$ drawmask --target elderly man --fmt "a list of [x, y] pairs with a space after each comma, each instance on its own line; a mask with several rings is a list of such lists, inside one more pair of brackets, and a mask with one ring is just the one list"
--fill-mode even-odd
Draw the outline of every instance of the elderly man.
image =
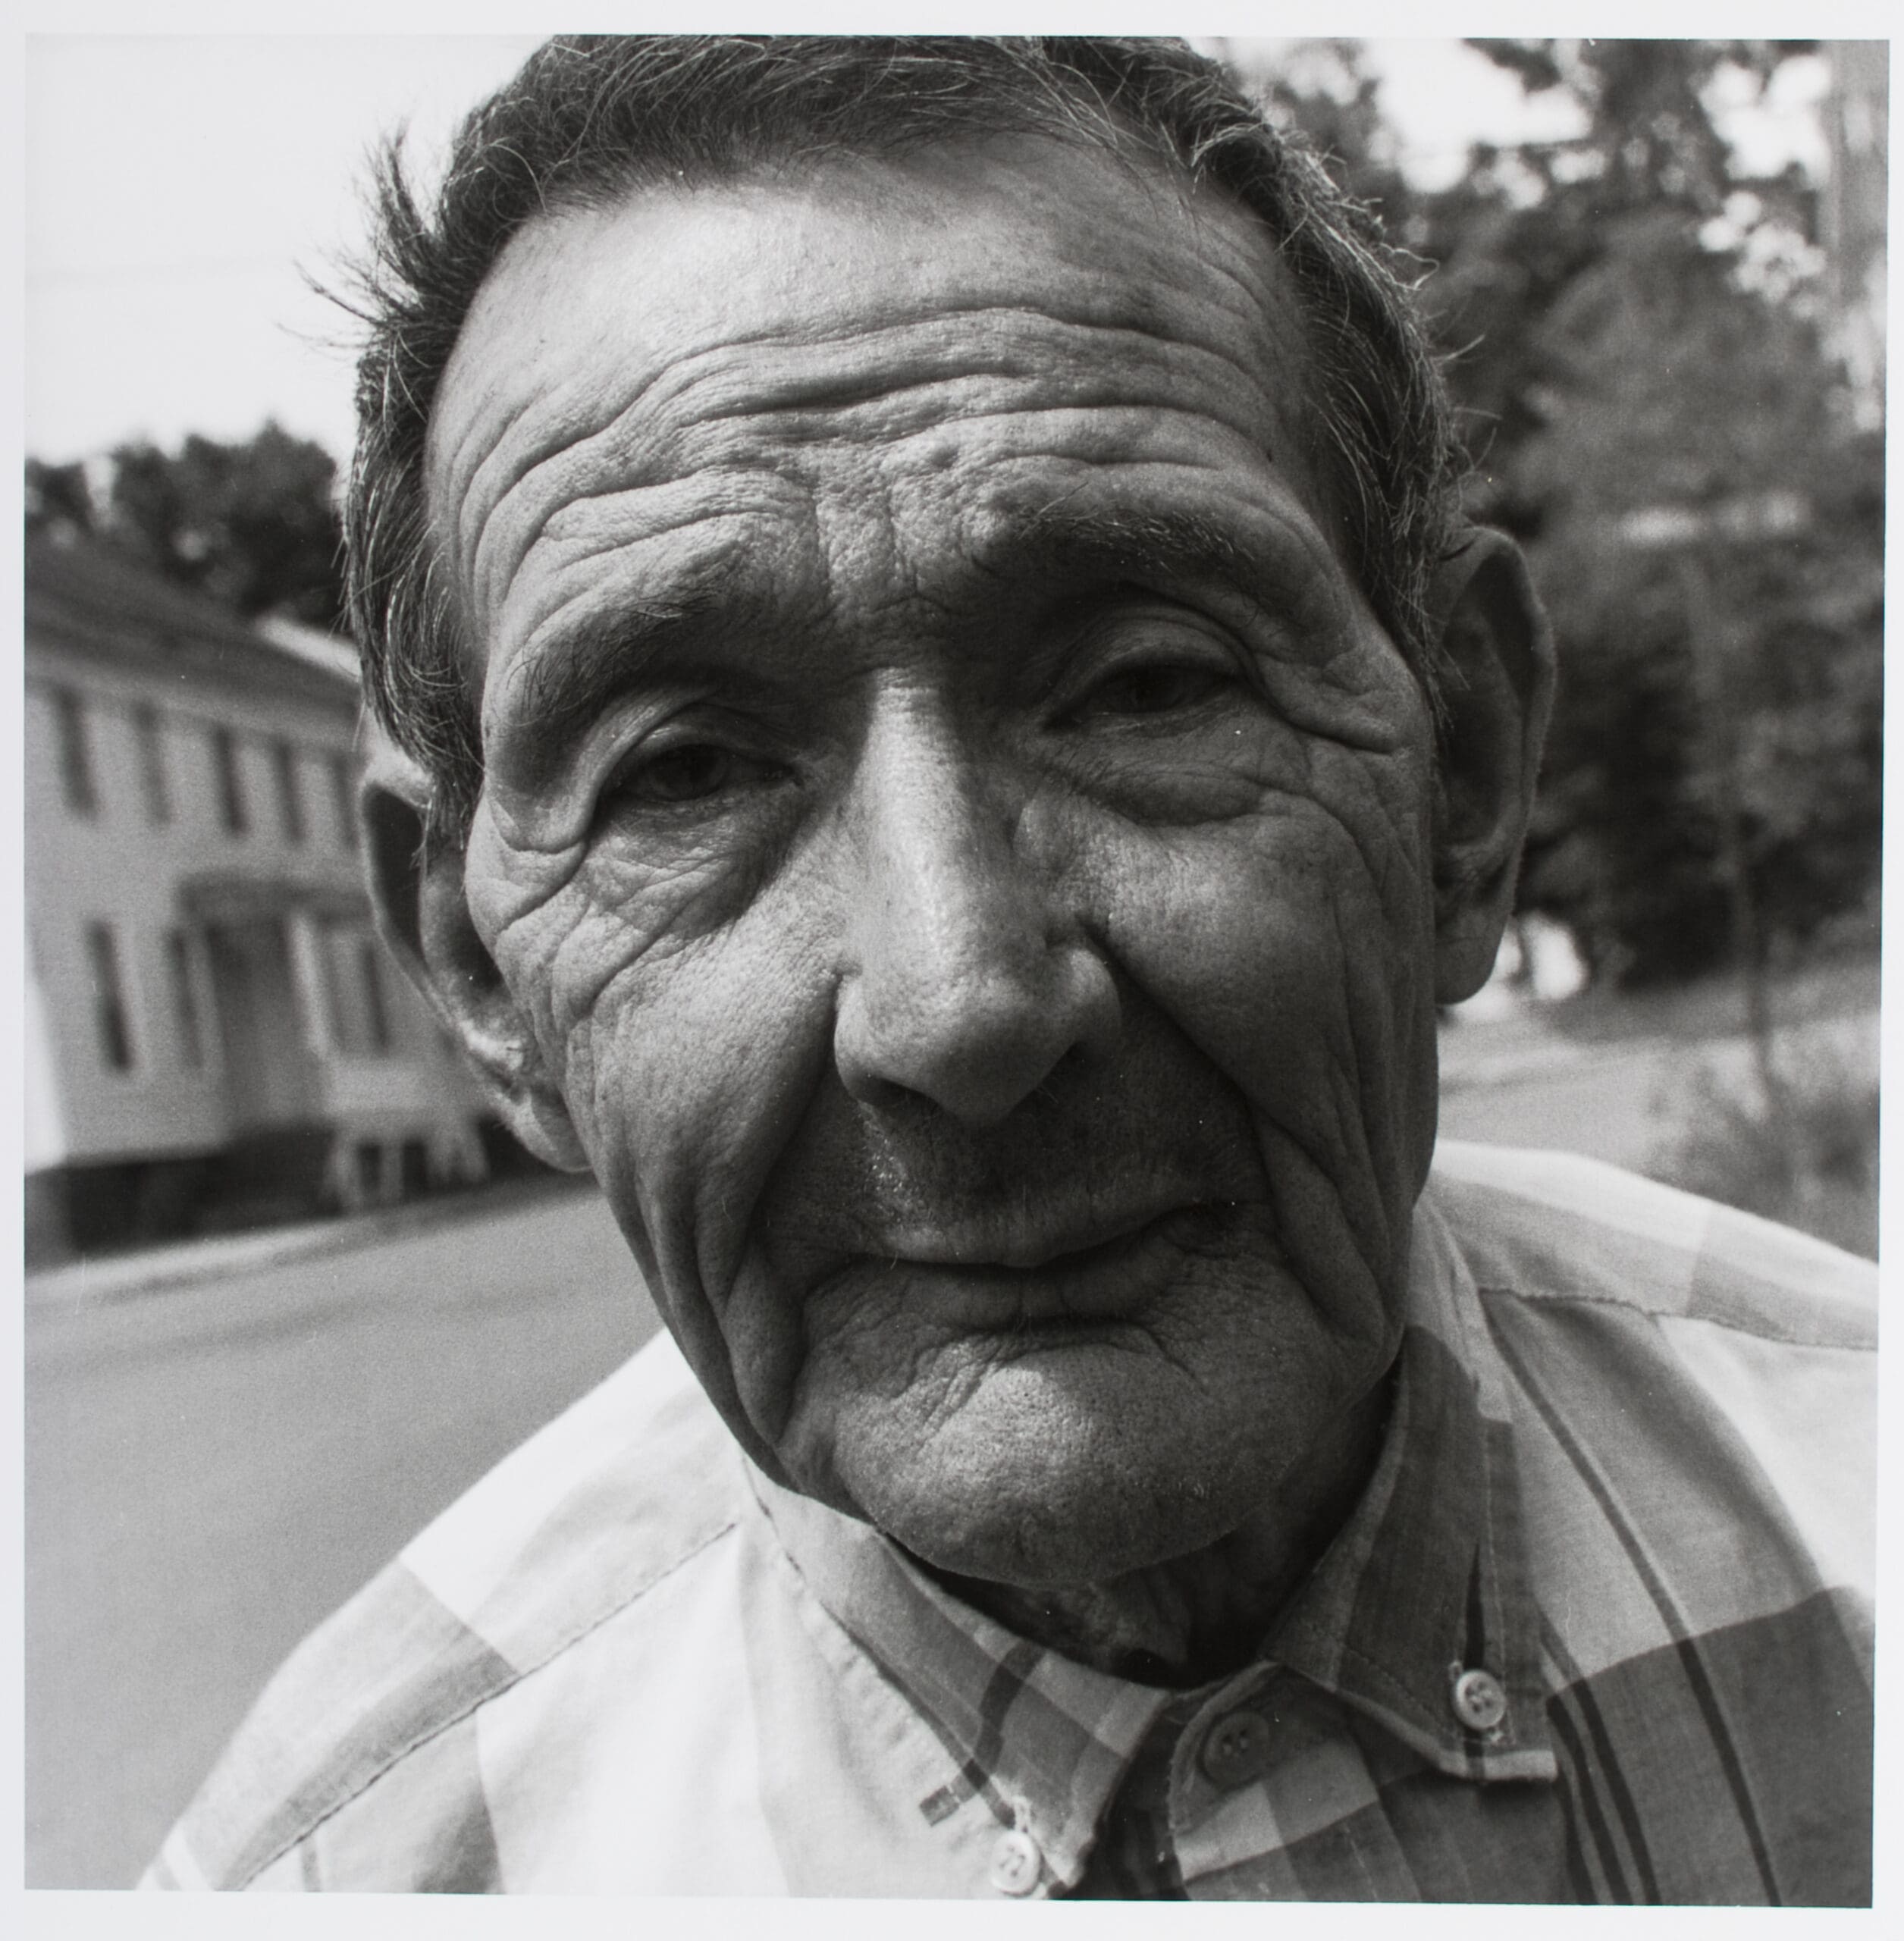
[[1362, 218], [1205, 62], [1149, 43], [637, 39], [552, 43], [465, 127], [434, 208], [385, 180], [352, 518], [356, 607], [372, 694], [396, 745], [366, 797], [387, 930], [525, 1141], [602, 1183], [669, 1333], [503, 1465], [300, 1651], [154, 1867], [162, 1884], [837, 1894], [1856, 1902], [1869, 1892], [1868, 1281], [1830, 1249], [1578, 1162], [1434, 1149], [1436, 1008], [1482, 981], [1507, 909], [1550, 688], [1550, 648], [1512, 548], [1459, 525], [1448, 411], [1418, 325]]

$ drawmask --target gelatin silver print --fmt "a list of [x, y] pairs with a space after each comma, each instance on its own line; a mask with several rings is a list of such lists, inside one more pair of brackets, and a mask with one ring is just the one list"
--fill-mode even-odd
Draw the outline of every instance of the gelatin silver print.
[[37, 1887], [824, 1898], [1871, 1905], [1887, 45], [1874, 41], [1197, 39], [847, 33], [30, 41], [24, 586], [27, 1875]]

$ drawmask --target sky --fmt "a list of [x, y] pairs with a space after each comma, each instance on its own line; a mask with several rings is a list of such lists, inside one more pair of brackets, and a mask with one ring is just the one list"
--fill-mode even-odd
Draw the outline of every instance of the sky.
[[26, 448], [59, 463], [142, 435], [171, 446], [190, 430], [222, 438], [247, 437], [268, 416], [341, 454], [350, 440], [350, 359], [334, 342], [348, 321], [304, 281], [334, 274], [338, 252], [359, 237], [355, 191], [367, 149], [383, 131], [408, 120], [420, 144], [440, 144], [455, 118], [519, 65], [535, 38], [190, 37], [34, 38], [26, 58]]
[[[421, 151], [438, 152], [456, 117], [517, 66], [537, 36], [33, 36], [26, 55], [25, 448], [60, 463], [139, 437], [174, 447], [189, 431], [227, 441], [249, 437], [268, 417], [344, 457], [352, 435], [348, 321], [306, 281], [331, 279], [359, 235], [356, 193], [366, 152], [381, 133], [406, 121]], [[1473, 140], [1561, 133], [1552, 100], [1528, 102], [1512, 79], [1455, 41], [1372, 42], [1385, 109], [1401, 138], [1404, 165], [1430, 182], [1451, 179]], [[1794, 69], [1787, 114], [1748, 117], [1739, 126], [1746, 141], [1816, 162], [1822, 152], [1807, 98], [1817, 93], [1818, 63]]]

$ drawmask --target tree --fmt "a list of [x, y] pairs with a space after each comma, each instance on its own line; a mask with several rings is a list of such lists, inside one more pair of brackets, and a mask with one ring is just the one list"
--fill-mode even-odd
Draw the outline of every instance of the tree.
[[146, 443], [117, 448], [107, 463], [111, 481], [96, 500], [82, 466], [56, 467], [27, 460], [27, 508], [29, 529], [61, 520], [89, 532], [164, 575], [247, 616], [276, 611], [323, 628], [341, 624], [340, 522], [334, 498], [335, 464], [320, 445], [294, 437], [269, 422], [249, 441], [227, 445], [194, 434], [171, 454]]
[[1498, 434], [1480, 463], [1483, 510], [1520, 529], [1554, 616], [1562, 652], [1563, 687], [1521, 901], [1568, 923], [1595, 970], [1627, 983], [1685, 976], [1730, 961], [1746, 976], [1749, 1012], [1764, 1042], [1763, 969], [1776, 946], [1803, 943], [1830, 914], [1859, 904], [1874, 884], [1880, 820], [1881, 452], [1853, 428], [1801, 282], [1744, 269], [1790, 257], [1812, 217], [1803, 186], [1788, 177], [1750, 181], [1736, 173], [1704, 104], [1713, 73], [1725, 61], [1763, 77], [1790, 51], [1757, 44], [1604, 43], [1574, 59], [1587, 132], [1530, 162], [1542, 190], [1522, 212], [1485, 227], [1514, 261], [1541, 265], [1488, 362]]
[[1749, 976], [1762, 970], [1774, 939], [1803, 942], [1832, 911], [1856, 901], [1871, 878], [1882, 805], [1878, 707], [1882, 486], [1877, 450], [1837, 423], [1831, 372], [1804, 319], [1739, 285], [1721, 257], [1682, 249], [1670, 227], [1635, 216], [1548, 321], [1557, 380], [1545, 426], [1523, 447], [1519, 470], [1544, 509], [1536, 564], [1564, 629], [1570, 691], [1557, 723], [1547, 791], [1523, 897], [1572, 923], [1591, 958], [1630, 982], [1688, 973], [1731, 958]]
[[1516, 463], [1523, 447], [1546, 425], [1564, 357], [1552, 339], [1551, 324], [1579, 282], [1623, 252], [1622, 239], [1636, 222], [1671, 236], [1687, 258], [1718, 255], [1731, 265], [1774, 235], [1794, 243], [1811, 238], [1816, 225], [1815, 196], [1797, 171], [1762, 177], [1739, 171], [1714, 124], [1707, 99], [1722, 70], [1763, 84], [1805, 43], [1604, 41], [1479, 41], [1469, 43], [1535, 93], [1559, 91], [1573, 102], [1581, 128], [1576, 136], [1504, 146], [1476, 144], [1464, 175], [1448, 189], [1420, 197], [1413, 214], [1411, 246], [1438, 265], [1423, 293], [1450, 362], [1449, 376], [1476, 462], [1476, 513], [1526, 538], [1539, 533], [1545, 504]]
[[77, 463], [54, 466], [30, 457], [26, 459], [24, 485], [25, 526], [29, 533], [62, 527], [72, 531], [89, 533], [94, 527], [95, 510], [84, 466]]
[[1419, 192], [1400, 177], [1360, 61], [1338, 43], [1310, 44], [1265, 96], [1310, 136], [1347, 186], [1379, 199], [1391, 238], [1438, 265], [1423, 288], [1473, 461], [1470, 510], [1523, 541], [1557, 625], [1563, 682], [1522, 888], [1522, 905], [1566, 923], [1596, 975], [1628, 984], [1679, 977], [1802, 942], [1874, 886], [1880, 820], [1882, 449], [1851, 428], [1833, 362], [1820, 344], [1805, 266], [1816, 221], [1813, 192], [1798, 171], [1752, 177], [1737, 166], [1708, 105], [1721, 80], [1762, 85], [1807, 43], [1511, 41], [1474, 44], [1532, 92], [1563, 90], [1575, 106], [1579, 132], [1558, 140], [1473, 149], [1466, 174], [1446, 190]]

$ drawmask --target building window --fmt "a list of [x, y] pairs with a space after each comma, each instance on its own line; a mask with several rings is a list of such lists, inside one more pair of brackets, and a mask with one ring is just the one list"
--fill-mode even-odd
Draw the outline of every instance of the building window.
[[338, 1053], [348, 1058], [387, 1055], [395, 1049], [395, 1018], [386, 981], [387, 970], [378, 944], [360, 921], [347, 920], [325, 922], [320, 929], [322, 980], [331, 1043]]
[[359, 959], [368, 1036], [372, 1049], [380, 1053], [391, 1051], [392, 1043], [390, 1021], [385, 1000], [378, 947], [374, 941], [366, 939], [359, 944]]
[[212, 730], [212, 749], [221, 820], [224, 828], [231, 834], [244, 834], [249, 825], [236, 739], [230, 729], [218, 726]]
[[148, 820], [154, 826], [168, 825], [173, 817], [165, 758], [162, 722], [158, 709], [149, 704], [141, 704], [134, 708], [133, 716], [142, 792]]
[[334, 801], [341, 845], [348, 851], [354, 853], [358, 847], [359, 834], [354, 797], [353, 766], [348, 757], [341, 754], [331, 757], [330, 764]]
[[63, 797], [68, 809], [76, 814], [89, 816], [97, 813], [98, 801], [85, 707], [80, 696], [71, 688], [59, 688], [52, 692]]
[[129, 1018], [116, 941], [111, 924], [96, 920], [86, 925], [86, 941], [96, 1032], [101, 1058], [107, 1069], [122, 1072], [131, 1071], [134, 1059]]
[[174, 1018], [182, 1063], [188, 1068], [199, 1069], [205, 1062], [203, 1031], [189, 939], [183, 930], [171, 930], [165, 936], [165, 951]]
[[285, 839], [291, 844], [303, 844], [306, 836], [306, 823], [296, 751], [290, 743], [281, 741], [274, 744], [273, 757], [281, 826]]

